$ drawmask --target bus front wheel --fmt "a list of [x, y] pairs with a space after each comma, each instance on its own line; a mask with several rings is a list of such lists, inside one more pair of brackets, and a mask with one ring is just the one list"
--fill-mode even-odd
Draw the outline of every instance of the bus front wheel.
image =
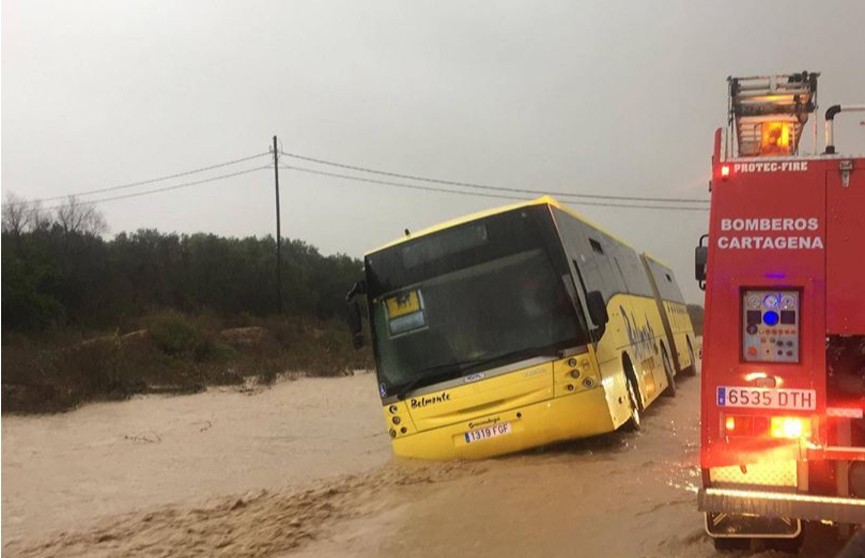
[[635, 382], [629, 374], [627, 377], [627, 385], [628, 397], [631, 415], [627, 424], [628, 429], [635, 432], [641, 430], [641, 416], [639, 407]]

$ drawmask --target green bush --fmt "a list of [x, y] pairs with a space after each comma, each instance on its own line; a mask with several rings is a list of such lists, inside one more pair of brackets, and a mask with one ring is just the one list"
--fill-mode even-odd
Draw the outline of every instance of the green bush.
[[165, 353], [172, 356], [185, 356], [192, 355], [198, 360], [205, 358], [210, 351], [210, 344], [206, 336], [192, 320], [175, 311], [166, 311], [145, 317], [143, 323], [152, 341], [156, 347]]

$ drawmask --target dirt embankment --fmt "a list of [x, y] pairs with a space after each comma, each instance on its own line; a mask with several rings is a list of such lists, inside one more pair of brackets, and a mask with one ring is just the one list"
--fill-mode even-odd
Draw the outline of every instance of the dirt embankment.
[[122, 334], [94, 335], [82, 340], [81, 333], [66, 331], [28, 335], [4, 333], [2, 356], [2, 409], [4, 414], [28, 414], [67, 411], [87, 402], [123, 400], [135, 395], [158, 393], [188, 394], [202, 391], [209, 386], [240, 385], [252, 378], [270, 384], [284, 371], [303, 371], [308, 375], [329, 377], [342, 375], [353, 370], [373, 368], [371, 351], [354, 351], [345, 323], [307, 318], [258, 318], [251, 326], [227, 327], [230, 323], [212, 316], [191, 316], [171, 311], [151, 314], [140, 321], [142, 329]]
[[[4, 555], [33, 557], [62, 556], [203, 556], [354, 557], [400, 556], [699, 557], [719, 556], [703, 533], [702, 517], [697, 511], [699, 378], [682, 379], [678, 398], [662, 398], [647, 412], [641, 433], [618, 433], [483, 462], [423, 463], [392, 460], [377, 403], [372, 375], [335, 379], [302, 379], [250, 397], [238, 393], [212, 392], [181, 398], [149, 398], [125, 403], [96, 405], [66, 415], [51, 417], [17, 417], [3, 422], [3, 513]], [[831, 558], [840, 545], [820, 531], [808, 535], [802, 557]]]

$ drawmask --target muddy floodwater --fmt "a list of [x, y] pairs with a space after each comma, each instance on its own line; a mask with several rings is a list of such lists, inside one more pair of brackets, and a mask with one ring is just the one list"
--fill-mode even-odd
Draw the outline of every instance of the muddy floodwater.
[[316, 479], [361, 472], [386, 463], [390, 459], [389, 440], [382, 428], [373, 374], [343, 378], [284, 381], [267, 390], [218, 389], [191, 396], [142, 398], [120, 403], [92, 404], [70, 413], [36, 417], [3, 417], [2, 426], [2, 522], [4, 543], [62, 529], [86, 529], [96, 518], [169, 503], [199, 502], [211, 498], [253, 490], [295, 487]]
[[[39, 417], [9, 417], [2, 420], [2, 535], [4, 556], [269, 556], [290, 557], [463, 556], [709, 557], [717, 554], [704, 534], [695, 494], [699, 481], [699, 377], [681, 379], [677, 398], [662, 398], [647, 411], [642, 433], [617, 433], [502, 458], [473, 462], [429, 463], [393, 459], [379, 410], [374, 376], [366, 374], [347, 378], [286, 380], [264, 391], [213, 390], [193, 396], [144, 398], [126, 402], [90, 405], [68, 414]], [[832, 557], [839, 545], [830, 536], [821, 532], [807, 538], [802, 557]]]

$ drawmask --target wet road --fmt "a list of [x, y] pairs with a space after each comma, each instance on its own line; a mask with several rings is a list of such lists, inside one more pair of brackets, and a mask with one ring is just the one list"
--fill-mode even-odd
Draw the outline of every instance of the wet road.
[[[718, 555], [703, 533], [702, 517], [697, 511], [699, 377], [681, 379], [677, 398], [661, 398], [646, 412], [642, 433], [617, 433], [507, 457], [477, 462], [425, 463], [392, 460], [377, 405], [374, 377], [369, 376], [288, 382], [254, 395], [223, 391], [170, 399], [153, 398], [88, 407], [63, 416], [3, 419], [3, 530], [4, 556], [275, 556], [371, 558], [377, 556], [504, 556], [709, 557]], [[802, 557], [829, 558], [837, 547], [825, 532], [808, 535]]]

